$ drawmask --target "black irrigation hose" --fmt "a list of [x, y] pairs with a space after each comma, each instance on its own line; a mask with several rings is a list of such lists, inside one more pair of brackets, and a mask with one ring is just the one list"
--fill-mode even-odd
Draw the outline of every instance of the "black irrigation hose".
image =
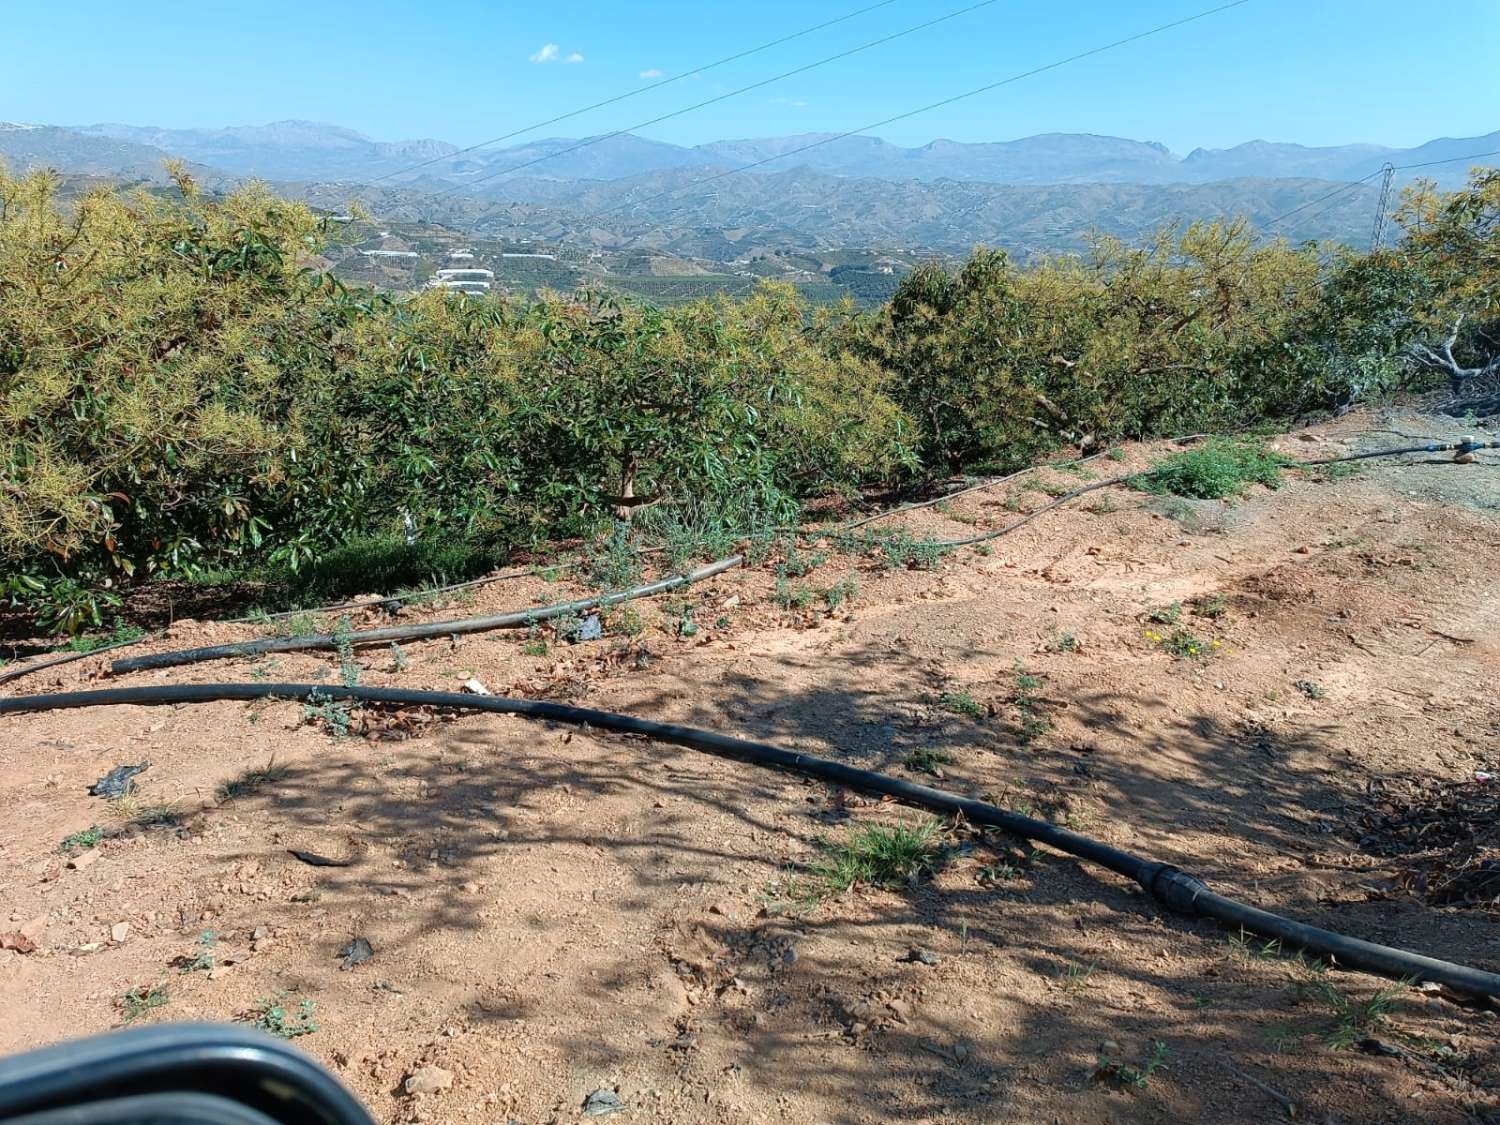
[[1454, 443], [1431, 443], [1395, 449], [1379, 450], [1332, 458], [1296, 462], [1287, 466], [1293, 468], [1318, 466], [1413, 453], [1454, 452], [1462, 456], [1486, 449], [1500, 449], [1500, 441], [1477, 441], [1467, 439]]
[[341, 644], [359, 645], [424, 639], [527, 626], [537, 622], [592, 610], [690, 585], [741, 565], [744, 556], [736, 555], [684, 573], [620, 592], [496, 615], [470, 617], [422, 624], [378, 628], [353, 632], [280, 637], [145, 655], [111, 662], [112, 674], [163, 668], [205, 661], [270, 653], [338, 648]]
[[[1153, 471], [1149, 469], [1091, 483], [1071, 491], [1036, 509], [1019, 520], [995, 530], [959, 539], [937, 541], [934, 545], [943, 548], [954, 548], [972, 545], [1007, 535], [1030, 523], [1041, 515], [1092, 491], [1122, 485], [1149, 478]], [[1480, 442], [1467, 439], [1456, 443], [1431, 443], [1423, 445], [1375, 451], [1319, 460], [1283, 462], [1280, 467], [1290, 469], [1306, 469], [1347, 462], [1415, 453], [1452, 451], [1462, 456], [1484, 449], [1495, 448], [1500, 449], [1500, 441]]]
[[224, 683], [168, 685], [72, 692], [0, 700], [0, 715], [111, 705], [185, 704], [227, 700], [294, 699], [346, 699], [375, 704], [435, 707], [518, 715], [641, 736], [762, 767], [785, 769], [829, 783], [896, 798], [910, 804], [1031, 839], [1095, 863], [1135, 881], [1160, 904], [1178, 913], [1211, 918], [1224, 924], [1285, 942], [1343, 967], [1394, 977], [1433, 981], [1470, 995], [1500, 999], [1500, 975], [1357, 939], [1300, 923], [1211, 892], [1201, 880], [1170, 864], [1148, 860], [1055, 825], [941, 790], [761, 742], [603, 711], [539, 701], [422, 690], [306, 684]]

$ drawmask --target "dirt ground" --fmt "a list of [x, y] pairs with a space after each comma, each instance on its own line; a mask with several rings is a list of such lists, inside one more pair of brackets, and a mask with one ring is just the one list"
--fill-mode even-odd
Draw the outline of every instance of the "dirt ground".
[[[829, 842], [868, 822], [918, 821], [917, 811], [676, 747], [506, 716], [356, 715], [354, 733], [339, 738], [293, 702], [65, 711], [1, 720], [0, 931], [25, 931], [40, 948], [0, 954], [0, 1053], [121, 1026], [129, 990], [165, 998], [136, 1021], [246, 1018], [276, 997], [294, 1022], [304, 1001], [318, 1029], [295, 1040], [337, 1072], [382, 1121], [566, 1123], [601, 1089], [623, 1103], [616, 1120], [674, 1122], [1207, 1122], [1308, 1121], [1500, 1121], [1500, 1017], [1428, 990], [1306, 965], [1208, 923], [1167, 916], [1126, 881], [1062, 855], [949, 823], [947, 860], [934, 877], [900, 892], [860, 887], [806, 906], [792, 891]], [[1434, 902], [1430, 886], [1370, 837], [1370, 803], [1385, 792], [1469, 791], [1500, 770], [1500, 471], [1412, 458], [1330, 481], [1306, 474], [1231, 504], [1169, 502], [1115, 489], [1097, 492], [991, 545], [950, 554], [934, 570], [882, 570], [877, 560], [832, 554], [803, 582], [820, 591], [856, 574], [853, 601], [780, 609], [768, 563], [638, 608], [644, 631], [571, 646], [511, 632], [355, 652], [361, 683], [452, 689], [472, 675], [498, 693], [550, 698], [754, 737], [987, 798], [1195, 872], [1220, 892], [1335, 930], [1500, 972], [1497, 914], [1459, 901]], [[14, 693], [183, 681], [338, 681], [332, 653], [217, 663], [111, 679], [104, 656], [20, 680]], [[921, 535], [956, 536], [999, 525], [1081, 477], [1051, 472], [889, 521]], [[1301, 457], [1406, 443], [1380, 427], [1451, 440], [1472, 425], [1408, 412], [1353, 415], [1275, 443]], [[528, 577], [401, 615], [416, 621], [557, 601], [582, 588]], [[183, 621], [141, 651], [255, 636], [253, 628]], [[114, 803], [87, 790], [113, 765], [146, 762], [135, 795]], [[1102, 476], [1148, 463], [1160, 446], [1089, 465]], [[63, 853], [60, 841], [99, 825], [99, 846]], [[346, 968], [341, 953], [358, 937], [374, 955]], [[309, 866], [288, 849], [335, 858], [348, 866]], [[907, 764], [920, 751], [941, 780]], [[682, 636], [683, 599], [699, 629]], [[441, 1086], [408, 1093], [415, 1073]]]

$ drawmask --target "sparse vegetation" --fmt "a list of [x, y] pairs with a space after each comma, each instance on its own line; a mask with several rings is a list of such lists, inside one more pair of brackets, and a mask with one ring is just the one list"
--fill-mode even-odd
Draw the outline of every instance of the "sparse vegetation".
[[200, 971], [207, 972], [211, 971], [217, 966], [215, 951], [218, 938], [217, 932], [212, 930], [203, 930], [195, 943], [195, 948], [191, 955], [180, 958], [179, 971], [184, 974]]
[[904, 764], [908, 769], [937, 777], [943, 776], [941, 767], [951, 762], [951, 756], [944, 752], [928, 748], [918, 748], [911, 751], [904, 757]]
[[104, 834], [101, 827], [94, 825], [87, 829], [72, 833], [65, 837], [60, 844], [60, 850], [67, 853], [95, 847], [102, 841]]
[[258, 1005], [244, 1017], [244, 1022], [278, 1038], [291, 1039], [315, 1032], [320, 1029], [315, 1017], [317, 1004], [310, 999], [302, 999], [293, 1011], [286, 1007], [286, 997], [284, 993], [277, 993], [260, 1001]]
[[169, 1001], [169, 995], [165, 985], [157, 984], [148, 986], [141, 986], [127, 991], [120, 1000], [123, 1022], [128, 1024], [144, 1017], [154, 1010], [165, 1006]]
[[237, 777], [222, 784], [218, 790], [218, 798], [222, 801], [229, 801], [239, 798], [256, 795], [290, 776], [290, 767], [275, 765], [274, 757], [263, 767], [251, 767]]
[[1324, 698], [1326, 693], [1322, 687], [1314, 681], [1304, 680], [1295, 681], [1294, 687], [1309, 700], [1320, 700]]
[[948, 855], [941, 823], [932, 818], [911, 823], [874, 824], [855, 829], [843, 841], [822, 843], [826, 857], [811, 869], [825, 893], [840, 893], [858, 886], [873, 886], [888, 889], [903, 889], [936, 870]]
[[1150, 1055], [1143, 1061], [1137, 1064], [1131, 1064], [1104, 1054], [1098, 1056], [1095, 1078], [1113, 1080], [1123, 1087], [1132, 1090], [1145, 1090], [1153, 1076], [1167, 1068], [1167, 1060], [1170, 1056], [1169, 1048], [1164, 1041], [1153, 1041]]
[[984, 713], [983, 707], [965, 690], [951, 690], [940, 694], [939, 701], [941, 706], [954, 714], [974, 720], [980, 719]]
[[1280, 487], [1281, 469], [1289, 460], [1269, 450], [1261, 443], [1247, 440], [1210, 439], [1199, 448], [1172, 454], [1157, 466], [1135, 478], [1136, 486], [1148, 492], [1192, 499], [1225, 499], [1241, 495], [1251, 484], [1259, 484], [1272, 489]]

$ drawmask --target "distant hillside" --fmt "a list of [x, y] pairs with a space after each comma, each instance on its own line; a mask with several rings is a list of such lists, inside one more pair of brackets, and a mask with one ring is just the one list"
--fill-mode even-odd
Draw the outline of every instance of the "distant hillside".
[[[800, 169], [773, 175], [744, 174], [696, 187], [700, 171], [671, 170], [625, 180], [573, 182], [523, 178], [496, 186], [490, 203], [454, 194], [438, 195], [392, 186], [353, 188], [346, 184], [282, 185], [284, 189], [327, 209], [341, 210], [355, 198], [374, 214], [408, 222], [431, 221], [496, 238], [535, 238], [614, 250], [639, 249], [725, 262], [773, 249], [868, 247], [965, 253], [977, 242], [1002, 247], [1020, 255], [1085, 248], [1093, 231], [1134, 239], [1169, 223], [1242, 214], [1261, 224], [1338, 186], [1319, 180], [1245, 179], [1200, 185], [1014, 185], [850, 179]], [[1311, 211], [1287, 232], [1293, 239], [1334, 238], [1360, 246], [1367, 240], [1378, 190], [1366, 184]]]
[[[800, 167], [835, 176], [901, 181], [963, 180], [1005, 184], [1133, 183], [1138, 184], [1205, 183], [1223, 179], [1258, 178], [1357, 179], [1377, 170], [1383, 163], [1410, 164], [1500, 148], [1500, 131], [1481, 137], [1435, 140], [1411, 150], [1369, 144], [1317, 147], [1254, 141], [1224, 150], [1197, 149], [1181, 159], [1159, 143], [1087, 134], [1048, 133], [1010, 141], [975, 143], [940, 140], [908, 149], [874, 137], [824, 134], [718, 141], [687, 147], [625, 134], [587, 141], [553, 138], [460, 153], [455, 145], [436, 140], [381, 142], [340, 126], [301, 121], [283, 121], [261, 126], [174, 130], [110, 124], [79, 127], [79, 134], [149, 146], [241, 175], [286, 180], [369, 180], [389, 176], [413, 186], [463, 190], [515, 176], [568, 180], [615, 180], [674, 169], [743, 167], [771, 159], [767, 172], [783, 172]], [[1467, 168], [1458, 163], [1422, 170], [1448, 187], [1464, 181]]]
[[113, 124], [88, 125], [75, 130], [78, 134], [150, 147], [245, 176], [272, 179], [368, 179], [427, 159], [451, 155], [458, 146], [435, 140], [378, 142], [349, 129], [318, 123], [290, 120], [259, 126], [230, 127], [219, 129], [166, 129]]
[[[51, 126], [34, 126], [0, 123], [0, 161], [13, 172], [20, 173], [38, 169], [50, 169], [66, 173], [162, 183], [168, 181], [163, 165], [170, 155], [160, 149], [123, 140], [83, 136], [70, 130]], [[215, 186], [228, 180], [214, 169], [192, 165], [191, 170], [206, 185]]]

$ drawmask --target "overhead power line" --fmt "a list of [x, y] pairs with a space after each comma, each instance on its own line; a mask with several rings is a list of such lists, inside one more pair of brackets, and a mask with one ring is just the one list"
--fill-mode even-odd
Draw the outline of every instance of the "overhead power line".
[[368, 182], [374, 184], [496, 144], [581, 115], [658, 89], [762, 52], [899, 2], [899, 0], [881, 0], [875, 3], [786, 35], [768, 42], [680, 72], [651, 83], [517, 129], [475, 144], [395, 170]]
[[478, 184], [517, 172], [603, 142], [686, 114], [889, 43], [1000, 2], [1000, 0], [980, 0], [970, 5], [772, 76], [611, 132], [585, 139], [526, 161], [494, 170], [438, 194], [439, 198], [467, 190]]
[[[1356, 189], [1378, 176], [1386, 175], [1388, 168], [1391, 173], [1465, 161], [1500, 155], [1500, 149], [1468, 154], [1460, 156], [1400, 165], [1386, 165], [1357, 180], [1342, 185], [1325, 194], [1304, 203], [1271, 219], [1264, 224], [1267, 229], [1276, 226], [1286, 219], [1307, 209]], [[1292, 229], [1331, 210], [1334, 204], [1330, 205], [1292, 224]]]
[[839, 133], [733, 169], [722, 171], [679, 188], [670, 189], [639, 200], [632, 200], [597, 213], [603, 215], [653, 202], [658, 199], [698, 187], [829, 144], [929, 112], [1139, 41], [1247, 4], [1252, 0], [1231, 1], [1105, 44], [1009, 76], [958, 94]]

